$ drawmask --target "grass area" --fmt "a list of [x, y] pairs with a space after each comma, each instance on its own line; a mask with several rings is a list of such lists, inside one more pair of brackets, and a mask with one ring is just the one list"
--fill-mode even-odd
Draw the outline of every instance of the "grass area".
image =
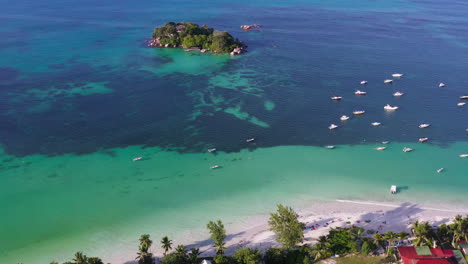
[[349, 256], [337, 258], [330, 259], [319, 262], [321, 264], [325, 264], [329, 263], [330, 264], [334, 263], [339, 264], [379, 264], [383, 263], [380, 261], [385, 257], [365, 256], [356, 255], [354, 256]]

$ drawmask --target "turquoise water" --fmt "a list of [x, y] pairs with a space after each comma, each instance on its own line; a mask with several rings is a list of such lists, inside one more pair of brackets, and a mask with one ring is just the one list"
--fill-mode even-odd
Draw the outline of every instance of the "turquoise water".
[[[293, 204], [302, 198], [332, 200], [338, 199], [449, 204], [454, 207], [465, 207], [467, 160], [457, 156], [467, 152], [467, 107], [457, 107], [458, 97], [467, 93], [466, 69], [468, 65], [466, 2], [448, 0], [444, 5], [435, 1], [238, 1], [235, 5], [228, 1], [169, 2], [81, 1], [22, 1], [11, 3], [0, 0], [0, 34], [0, 141], [2, 152], [0, 156], [0, 263], [46, 263], [54, 259], [64, 260], [78, 250], [110, 260], [132, 258], [140, 233], [180, 237], [203, 227], [207, 221], [218, 217], [231, 224], [248, 216], [269, 213], [278, 202]], [[229, 31], [249, 45], [249, 53], [238, 57], [192, 53], [174, 49], [148, 49], [144, 44], [154, 27], [168, 21], [193, 21]], [[338, 117], [363, 108], [367, 113], [341, 124]], [[242, 32], [238, 25], [256, 23], [264, 26], [260, 32]], [[395, 71], [406, 75], [391, 85], [382, 84]], [[387, 150], [379, 152], [373, 149], [383, 140], [391, 140]], [[403, 190], [396, 196], [389, 196], [388, 189], [394, 183]], [[401, 107], [394, 113], [385, 112], [382, 107], [388, 103]], [[360, 98], [353, 95], [355, 89], [367, 90], [368, 95]], [[329, 96], [343, 95], [342, 102], [331, 102]], [[406, 93], [402, 98], [393, 98], [391, 94], [398, 90]], [[335, 132], [327, 130], [331, 122], [341, 125]], [[423, 122], [432, 123], [431, 127], [424, 130], [417, 128]], [[417, 138], [430, 137], [429, 144], [417, 143]], [[415, 152], [403, 153], [402, 147], [413, 147]], [[358, 86], [362, 79], [370, 81], [365, 88]], [[370, 126], [373, 121], [383, 122], [379, 128]], [[322, 147], [330, 144], [338, 146], [333, 151]], [[439, 82], [447, 83], [447, 88], [436, 88]], [[255, 143], [247, 144], [245, 139], [256, 137]], [[447, 168], [443, 174], [434, 172], [441, 167]], [[212, 147], [219, 149], [216, 153], [206, 153]], [[210, 170], [212, 165], [221, 165], [222, 169]], [[144, 160], [133, 162], [133, 158], [142, 156]]]

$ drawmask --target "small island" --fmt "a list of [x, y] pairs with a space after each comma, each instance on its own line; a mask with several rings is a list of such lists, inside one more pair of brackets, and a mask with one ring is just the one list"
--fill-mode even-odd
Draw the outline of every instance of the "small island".
[[247, 47], [243, 42], [236, 39], [226, 31], [215, 30], [205, 25], [201, 27], [197, 24], [190, 22], [182, 22], [178, 23], [172, 22], [168, 22], [164, 26], [155, 28], [151, 40], [147, 41], [149, 47], [183, 48], [187, 51], [194, 51], [198, 50], [203, 53], [209, 51], [213, 53], [229, 53], [232, 55], [239, 55], [245, 52]]

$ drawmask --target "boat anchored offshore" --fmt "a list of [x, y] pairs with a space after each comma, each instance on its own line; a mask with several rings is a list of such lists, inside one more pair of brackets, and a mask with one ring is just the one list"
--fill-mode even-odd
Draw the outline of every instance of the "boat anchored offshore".
[[467, 103], [463, 102], [459, 102], [458, 104], [457, 102], [457, 106], [461, 106], [460, 107], [465, 105]]
[[396, 106], [392, 106], [388, 104], [385, 106], [384, 105], [384, 109], [389, 111], [393, 111], [398, 109], [400, 107]]
[[365, 95], [368, 93], [364, 92], [366, 91], [356, 90], [354, 94], [357, 95]]
[[336, 147], [332, 145], [329, 145], [324, 147], [327, 149], [333, 149]]
[[374, 126], [379, 126], [382, 124], [379, 122], [372, 122], [371, 125]]
[[464, 95], [459, 97], [461, 98], [459, 99], [466, 100], [468, 99], [468, 95]]
[[445, 168], [439, 168], [438, 170], [437, 168], [437, 173], [441, 173], [444, 169]]
[[138, 161], [143, 159], [143, 157], [135, 157], [137, 158], [133, 158], [132, 161], [135, 161], [133, 162]]
[[390, 189], [390, 193], [392, 194], [396, 194], [397, 192], [397, 186], [396, 185], [392, 185]]
[[215, 148], [212, 148], [207, 150], [209, 153], [214, 152], [218, 149]]
[[352, 113], [355, 115], [362, 115], [366, 112], [363, 110], [357, 110]]
[[332, 124], [327, 128], [331, 130], [338, 128], [338, 126], [334, 124]]
[[361, 85], [365, 85], [369, 82], [365, 80], [364, 80], [360, 82]]
[[221, 166], [217, 165], [213, 165], [215, 166], [211, 166], [210, 169], [214, 169], [221, 168]]
[[447, 86], [443, 83], [439, 83], [438, 87], [441, 88]]
[[404, 95], [404, 93], [398, 91], [394, 93], [393, 94], [394, 97], [399, 97]]
[[422, 128], [426, 128], [430, 126], [430, 124], [426, 123], [422, 123], [424, 124], [421, 124], [420, 123], [419, 128], [424, 129]]
[[255, 141], [255, 138], [249, 138], [251, 139], [247, 139], [246, 142], [249, 143]]
[[391, 77], [396, 78], [400, 78], [404, 75], [400, 73], [395, 73], [391, 75], [393, 76]]
[[383, 83], [388, 84], [390, 84], [394, 81], [390, 79], [387, 79], [383, 81], [385, 82]]
[[405, 147], [404, 149], [403, 147], [403, 152], [410, 152], [414, 150], [411, 148]]
[[334, 96], [330, 98], [332, 99], [330, 100], [338, 101], [342, 99], [342, 97], [340, 96]]
[[383, 141], [380, 143], [385, 144], [389, 144], [391, 142], [387, 141]]
[[423, 138], [419, 138], [419, 142], [423, 143], [427, 141], [428, 141], [429, 138], [425, 137], [421, 137]]
[[350, 117], [345, 115], [342, 115], [340, 118], [341, 121], [346, 121], [350, 119]]
[[464, 158], [468, 158], [468, 154], [463, 154], [459, 155], [459, 157]]
[[376, 147], [375, 150], [381, 151], [386, 149], [388, 147]]

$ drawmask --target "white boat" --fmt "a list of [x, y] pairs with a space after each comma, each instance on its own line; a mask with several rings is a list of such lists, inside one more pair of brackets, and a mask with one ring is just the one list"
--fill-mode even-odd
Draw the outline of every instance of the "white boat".
[[340, 118], [341, 121], [345, 121], [350, 119], [351, 118], [345, 115], [342, 115]]
[[398, 91], [394, 93], [393, 94], [394, 97], [399, 97], [404, 95], [404, 93]]
[[362, 115], [366, 112], [363, 110], [357, 110], [352, 113], [355, 115]]
[[437, 168], [437, 173], [441, 173], [444, 169], [445, 168], [439, 168], [438, 170]]
[[327, 149], [334, 149], [335, 147], [336, 146], [329, 145], [324, 147]]
[[468, 154], [463, 154], [459, 155], [459, 157], [464, 158], [468, 158]]
[[421, 128], [426, 128], [430, 126], [430, 124], [426, 123], [422, 123], [424, 124], [421, 124], [420, 123], [419, 128], [423, 129]]
[[463, 95], [465, 96], [461, 96], [460, 99], [464, 100], [468, 99], [468, 95]]
[[383, 81], [385, 82], [383, 83], [388, 84], [390, 84], [394, 81], [390, 79], [387, 79]]
[[381, 151], [386, 149], [388, 147], [376, 147], [375, 150]]
[[133, 158], [132, 161], [135, 161], [142, 160], [143, 157], [135, 157], [137, 158]]
[[387, 110], [393, 111], [398, 109], [400, 107], [396, 106], [392, 106], [388, 104], [385, 106], [384, 105], [384, 109]]
[[334, 96], [330, 98], [333, 100], [338, 101], [342, 99], [342, 97], [340, 96]]
[[255, 141], [255, 138], [249, 138], [251, 139], [247, 139], [246, 142], [249, 143]]
[[441, 88], [447, 86], [443, 83], [439, 83], [438, 87]]
[[356, 95], [366, 95], [367, 93], [363, 91], [357, 90], [353, 93]]
[[218, 149], [215, 148], [212, 148], [207, 150], [209, 153], [214, 152]]
[[384, 144], [389, 144], [391, 142], [387, 141], [384, 141], [380, 143]]
[[218, 165], [213, 165], [215, 166], [211, 166], [210, 169], [216, 169], [221, 167]]
[[338, 126], [334, 124], [332, 124], [327, 128], [331, 130], [338, 128]]
[[369, 82], [365, 80], [364, 80], [360, 82], [361, 85], [365, 85]]
[[396, 194], [397, 192], [397, 186], [396, 185], [392, 185], [390, 189], [391, 194]]
[[404, 75], [400, 73], [395, 73], [391, 75], [393, 76], [391, 77], [396, 78], [400, 78]]
[[419, 138], [419, 142], [423, 143], [429, 140], [428, 139], [427, 137], [422, 137], [424, 138]]
[[458, 104], [457, 102], [457, 106], [463, 106], [467, 103], [463, 102], [459, 102]]
[[374, 126], [379, 126], [382, 124], [379, 122], [372, 122], [371, 125]]
[[414, 149], [406, 147], [404, 149], [403, 147], [403, 152], [410, 152]]

